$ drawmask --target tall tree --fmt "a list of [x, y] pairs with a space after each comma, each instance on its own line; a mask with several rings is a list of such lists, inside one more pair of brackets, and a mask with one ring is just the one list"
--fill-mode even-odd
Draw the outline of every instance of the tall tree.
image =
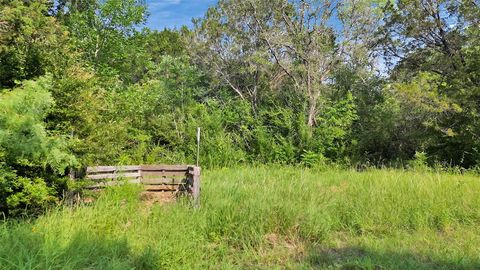
[[[424, 130], [422, 142], [416, 147], [425, 149], [438, 160], [446, 160], [458, 165], [467, 166], [478, 163], [480, 156], [479, 134], [480, 112], [479, 70], [478, 65], [480, 60], [479, 47], [480, 42], [479, 35], [480, 1], [426, 0], [417, 1], [407, 0], [391, 1], [385, 8], [385, 23], [382, 29], [380, 43], [388, 59], [393, 59], [392, 63], [394, 67], [391, 73], [391, 79], [395, 82], [393, 89], [410, 116], [421, 118], [427, 111], [430, 119], [421, 122], [421, 126]], [[439, 101], [450, 106], [434, 106]], [[430, 78], [428, 83], [421, 83], [423, 78]]]
[[[226, 84], [242, 99], [249, 98], [255, 107], [260, 89], [264, 91], [279, 89], [286, 85], [307, 101], [306, 111], [308, 127], [315, 126], [322, 95], [326, 92], [333, 71], [344, 59], [359, 57], [358, 48], [367, 44], [359, 42], [353, 43], [349, 38], [354, 36], [360, 41], [371, 30], [361, 33], [358, 29], [366, 30], [359, 25], [374, 25], [370, 19], [359, 19], [372, 15], [367, 11], [373, 6], [365, 1], [346, 1], [342, 3], [334, 1], [308, 1], [304, 0], [292, 1], [281, 0], [269, 1], [263, 0], [233, 1], [223, 0], [215, 7], [209, 10], [204, 18], [197, 22], [195, 43], [199, 62], [211, 70], [217, 80]], [[349, 18], [355, 18], [357, 27], [346, 28], [342, 31], [342, 25], [351, 24]], [[355, 5], [362, 8], [351, 8]], [[355, 30], [357, 35], [351, 35]], [[346, 53], [355, 52], [355, 55]], [[361, 6], [356, 2], [362, 2]]]
[[265, 1], [259, 1], [263, 7], [261, 20], [257, 22], [252, 15], [249, 1], [229, 1], [221, 0], [216, 7], [210, 8], [204, 18], [196, 21], [193, 46], [194, 51], [193, 55], [194, 59], [207, 70], [211, 71], [215, 87], [228, 86], [241, 100], [249, 100], [255, 109], [258, 102], [259, 91], [263, 84], [271, 78], [265, 78], [271, 65], [266, 47], [259, 34], [262, 26], [272, 23], [273, 13], [267, 9], [274, 5], [267, 5]]
[[54, 63], [58, 63], [58, 58], [62, 57], [67, 40], [66, 32], [49, 13], [50, 1], [45, 0], [33, 1], [23, 1], [19, 0], [7, 1], [4, 0], [0, 2], [0, 89], [5, 87], [9, 88], [15, 86], [16, 82], [27, 79], [31, 79], [42, 75], [54, 68]]
[[144, 0], [133, 0], [77, 1], [61, 1], [63, 6], [57, 13], [57, 17], [61, 18], [68, 27], [73, 36], [76, 46], [81, 49], [86, 59], [96, 67], [100, 71], [106, 71], [111, 70], [119, 72], [118, 70], [131, 52], [129, 49], [132, 42], [130, 38], [137, 32], [137, 28], [146, 21], [147, 13], [146, 4]]

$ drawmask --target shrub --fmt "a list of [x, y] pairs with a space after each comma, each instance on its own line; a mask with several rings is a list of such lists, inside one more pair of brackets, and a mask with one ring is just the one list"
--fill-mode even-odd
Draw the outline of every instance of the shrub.
[[426, 153], [424, 152], [420, 152], [416, 151], [415, 154], [414, 159], [409, 161], [408, 164], [409, 168], [414, 170], [417, 171], [428, 171], [429, 169], [428, 162], [427, 164], [428, 158], [428, 157]]
[[43, 121], [54, 101], [49, 92], [51, 79], [46, 76], [35, 81], [25, 81], [22, 86], [11, 91], [0, 94], [0, 207], [0, 211], [8, 215], [18, 215], [24, 213], [34, 213], [56, 200], [54, 196], [66, 182], [61, 180], [61, 176], [65, 174], [66, 167], [75, 166], [76, 160], [67, 150], [67, 142], [63, 137], [50, 135], [46, 129]]

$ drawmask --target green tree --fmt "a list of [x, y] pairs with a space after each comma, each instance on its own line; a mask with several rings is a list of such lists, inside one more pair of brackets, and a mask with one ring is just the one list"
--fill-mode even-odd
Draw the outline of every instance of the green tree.
[[[306, 101], [305, 111], [307, 124], [310, 128], [316, 125], [316, 119], [321, 110], [320, 105], [327, 96], [332, 72], [345, 60], [354, 58], [358, 61], [369, 58], [360, 54], [364, 46], [358, 41], [368, 39], [373, 33], [374, 20], [368, 17], [373, 6], [365, 3], [353, 9], [349, 0], [341, 3], [334, 1], [278, 1], [220, 1], [216, 7], [210, 9], [204, 18], [197, 21], [195, 38], [196, 50], [196, 58], [203, 67], [210, 69], [214, 80], [233, 90], [239, 98], [249, 100], [256, 108], [259, 97], [267, 96], [270, 90], [292, 89]], [[353, 25], [344, 31], [337, 31], [332, 24], [331, 20], [341, 20], [345, 26]], [[349, 19], [354, 18], [355, 22]]]
[[62, 1], [62, 7], [56, 14], [68, 28], [73, 37], [73, 40], [76, 47], [81, 49], [84, 59], [93, 65], [97, 71], [107, 74], [120, 75], [121, 71], [128, 70], [123, 65], [129, 58], [134, 56], [132, 48], [134, 45], [131, 38], [138, 32], [137, 28], [145, 22], [147, 14], [145, 1], [139, 0], [108, 0], [104, 1]]
[[25, 1], [17, 0], [9, 1], [5, 0], [0, 2], [0, 88], [9, 88], [15, 86], [17, 81], [34, 78], [43, 75], [48, 71], [51, 72], [58, 60], [65, 55], [63, 49], [67, 40], [66, 36], [67, 34], [54, 18], [49, 15], [49, 10], [50, 2], [46, 0], [32, 1]]
[[[423, 146], [429, 155], [434, 156], [438, 160], [468, 167], [478, 164], [479, 156], [478, 144], [479, 102], [480, 98], [478, 84], [479, 70], [477, 64], [479, 60], [478, 45], [480, 41], [478, 31], [480, 5], [475, 1], [411, 1], [405, 0], [392, 2], [385, 8], [385, 24], [382, 29], [380, 43], [387, 57], [398, 61], [391, 73], [391, 78], [396, 84], [396, 92], [416, 94], [410, 97], [408, 102], [402, 98], [398, 100], [408, 109], [409, 119], [415, 114], [415, 118], [422, 119], [426, 110], [431, 111], [436, 106], [435, 110], [447, 108], [441, 104], [455, 104], [455, 107], [435, 116], [432, 120], [421, 122], [422, 126], [416, 130], [427, 129], [428, 133], [423, 133]], [[431, 80], [418, 91], [419, 82], [426, 76], [436, 79]], [[447, 103], [436, 104], [439, 100]]]

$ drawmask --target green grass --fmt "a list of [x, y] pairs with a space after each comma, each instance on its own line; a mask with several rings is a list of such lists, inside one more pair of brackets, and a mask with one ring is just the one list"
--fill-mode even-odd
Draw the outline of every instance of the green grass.
[[0, 268], [5, 269], [284, 269], [480, 269], [480, 178], [472, 176], [446, 175], [383, 170], [361, 172], [332, 170], [323, 172], [296, 168], [264, 167], [205, 171], [202, 177], [202, 208], [195, 210], [182, 203], [147, 208], [138, 198], [139, 187], [128, 186], [107, 190], [94, 205], [55, 209], [40, 218], [30, 221], [7, 222], [0, 226]]

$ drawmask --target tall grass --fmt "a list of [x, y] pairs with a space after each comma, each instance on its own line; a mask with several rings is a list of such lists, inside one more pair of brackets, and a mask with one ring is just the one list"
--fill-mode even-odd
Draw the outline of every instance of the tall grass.
[[480, 178], [472, 176], [420, 173], [389, 170], [375, 170], [363, 172], [330, 170], [322, 172], [295, 168], [268, 167], [248, 168], [206, 171], [202, 177], [202, 208], [194, 210], [185, 202], [150, 208], [138, 199], [139, 187], [126, 186], [108, 190], [92, 205], [58, 208], [35, 220], [7, 222], [0, 226], [0, 268], [5, 269], [247, 269], [294, 269], [359, 267], [365, 269], [476, 269], [480, 268]]

